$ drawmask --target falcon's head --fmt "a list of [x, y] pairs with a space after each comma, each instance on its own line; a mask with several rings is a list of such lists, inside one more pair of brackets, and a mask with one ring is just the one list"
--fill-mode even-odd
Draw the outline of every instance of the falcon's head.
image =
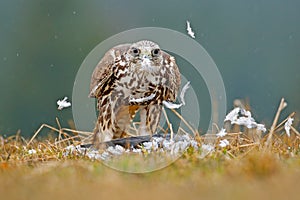
[[163, 59], [162, 53], [160, 47], [155, 43], [151, 41], [146, 40], [142, 40], [131, 45], [128, 51], [127, 52], [127, 57], [130, 61], [143, 68], [146, 69], [158, 68], [161, 64]]

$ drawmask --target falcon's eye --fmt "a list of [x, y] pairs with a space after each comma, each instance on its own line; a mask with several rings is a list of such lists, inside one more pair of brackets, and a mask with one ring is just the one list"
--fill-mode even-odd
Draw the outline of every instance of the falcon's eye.
[[132, 48], [132, 52], [134, 56], [138, 56], [140, 52], [139, 49], [135, 48]]
[[158, 56], [160, 52], [160, 49], [156, 49], [152, 50], [152, 56]]

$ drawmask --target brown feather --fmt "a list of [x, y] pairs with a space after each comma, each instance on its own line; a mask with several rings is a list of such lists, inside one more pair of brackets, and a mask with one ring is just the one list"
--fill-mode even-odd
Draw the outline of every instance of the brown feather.
[[89, 97], [98, 97], [102, 95], [100, 94], [99, 93], [100, 89], [111, 76], [113, 72], [112, 68], [115, 63], [117, 57], [122, 55], [129, 49], [130, 45], [131, 44], [123, 44], [114, 47], [107, 52], [105, 54], [95, 68], [92, 75], [90, 85], [90, 92]]

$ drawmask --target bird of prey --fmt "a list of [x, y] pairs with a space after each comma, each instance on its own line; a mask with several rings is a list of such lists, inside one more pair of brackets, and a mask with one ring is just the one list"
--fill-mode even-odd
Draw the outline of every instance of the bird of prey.
[[99, 143], [128, 136], [130, 125], [136, 114], [140, 113], [140, 124], [138, 130], [138, 135], [151, 135], [155, 133], [160, 119], [163, 101], [175, 102], [181, 82], [180, 73], [174, 58], [159, 47], [156, 43], [147, 40], [143, 40], [132, 44], [122, 44], [114, 47], [107, 52], [97, 65], [93, 72], [91, 79], [89, 97], [97, 98], [97, 108], [99, 112], [94, 131], [94, 143]]

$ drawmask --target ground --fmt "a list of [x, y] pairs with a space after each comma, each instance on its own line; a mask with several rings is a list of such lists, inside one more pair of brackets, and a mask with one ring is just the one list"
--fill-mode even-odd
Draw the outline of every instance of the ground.
[[[252, 119], [251, 114], [244, 111], [242, 116], [237, 116], [240, 112], [232, 113], [227, 116], [234, 116], [234, 123], [249, 122], [257, 128], [245, 128], [245, 125], [233, 125], [230, 130], [221, 129], [213, 139], [191, 130], [193, 136], [190, 145], [178, 159], [167, 167], [148, 173], [128, 173], [115, 170], [105, 165], [103, 161], [92, 159], [86, 155], [75, 151], [70, 152], [68, 147], [80, 144], [83, 140], [78, 131], [73, 131], [69, 129], [61, 128], [58, 122], [58, 128], [54, 128], [47, 125], [41, 125], [59, 133], [57, 137], [50, 137], [37, 140], [34, 135], [31, 140], [24, 139], [20, 134], [8, 137], [0, 136], [0, 199], [84, 199], [197, 199], [288, 199], [299, 199], [300, 161], [300, 134], [290, 119], [294, 117], [294, 113], [290, 114], [285, 120], [278, 122], [278, 117], [281, 111], [280, 106], [272, 125], [264, 134], [260, 135], [262, 127]], [[117, 158], [127, 158], [117, 163], [124, 169], [131, 163], [146, 161], [164, 156], [159, 149], [149, 151], [143, 147], [139, 154], [134, 154], [133, 160], [127, 160], [128, 153]], [[88, 138], [88, 133], [82, 131], [83, 136]], [[208, 146], [205, 141], [214, 141]]]
[[235, 159], [227, 159], [222, 156], [199, 159], [192, 154], [186, 153], [174, 163], [163, 169], [154, 172], [142, 174], [131, 174], [117, 171], [104, 165], [99, 161], [92, 161], [85, 158], [69, 158], [58, 161], [34, 162], [16, 162], [12, 163], [6, 162], [1, 162], [0, 179], [0, 195], [6, 199], [86, 199], [90, 198], [105, 199], [210, 199], [299, 199], [300, 161], [299, 157], [284, 159], [280, 159], [273, 154], [268, 154], [262, 155], [258, 152], [249, 154], [243, 158]]

